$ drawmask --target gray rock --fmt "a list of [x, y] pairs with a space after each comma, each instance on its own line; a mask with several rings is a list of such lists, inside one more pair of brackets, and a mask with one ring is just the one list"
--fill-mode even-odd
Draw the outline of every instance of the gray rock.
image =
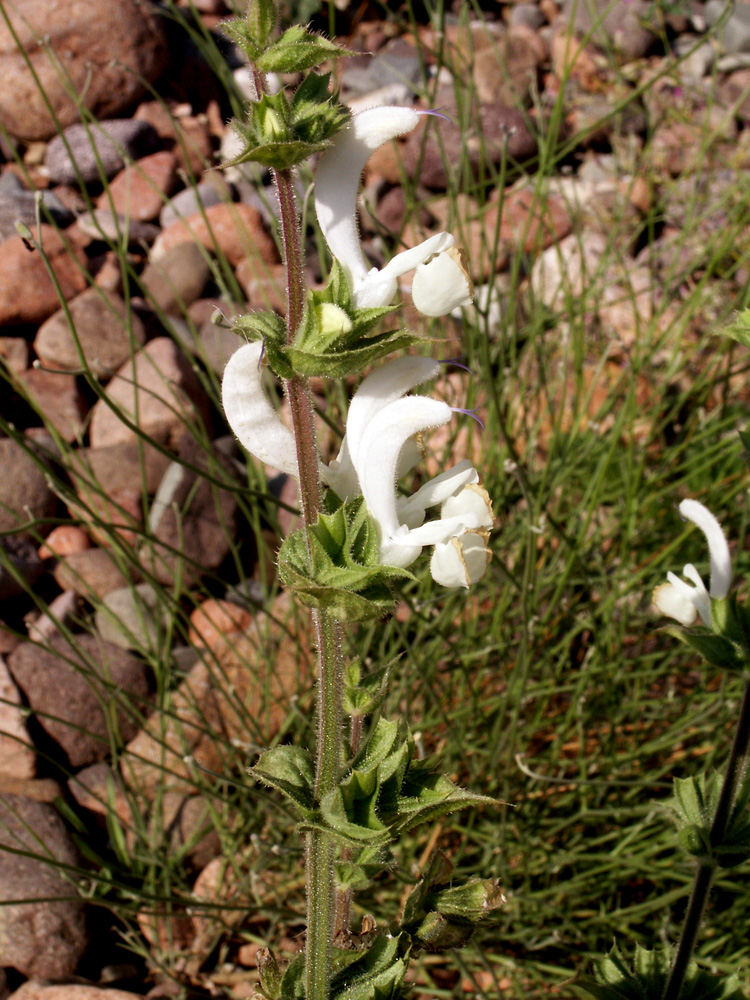
[[145, 583], [132, 587], [123, 587], [109, 592], [96, 610], [95, 615], [96, 628], [103, 639], [122, 649], [148, 652], [156, 650], [159, 643], [159, 637], [164, 625], [165, 610], [157, 592], [151, 584]]
[[744, 2], [736, 2], [729, 16], [725, 18], [725, 11], [729, 5], [723, 0], [709, 0], [705, 8], [704, 14], [707, 24], [713, 28], [723, 17], [723, 24], [718, 30], [718, 37], [723, 51], [726, 55], [750, 52], [750, 3]]
[[159, 146], [159, 139], [155, 129], [147, 122], [134, 119], [115, 119], [91, 125], [77, 124], [69, 126], [62, 135], [55, 137], [48, 145], [45, 164], [53, 183], [76, 184], [80, 173], [81, 180], [86, 184], [99, 180], [102, 172], [109, 179], [123, 168], [127, 160], [134, 159], [154, 151]]
[[70, 837], [62, 821], [52, 806], [16, 795], [4, 793], [0, 798], [0, 883], [3, 888], [3, 902], [19, 900], [18, 904], [0, 906], [0, 965], [14, 968], [23, 975], [35, 979], [63, 979], [73, 974], [88, 943], [85, 928], [82, 902], [76, 899], [75, 875], [72, 882], [53, 862], [75, 867], [79, 860]]
[[397, 38], [388, 43], [371, 61], [370, 70], [370, 75], [373, 85], [372, 90], [394, 83], [405, 83], [411, 85], [413, 89], [419, 86], [423, 79], [424, 67], [417, 48], [407, 42], [405, 38]]
[[8, 665], [15, 681], [23, 692], [41, 727], [64, 751], [71, 766], [77, 768], [103, 760], [108, 755], [112, 736], [108, 731], [108, 717], [115, 711], [118, 728], [117, 737], [127, 741], [135, 735], [139, 727], [134, 720], [144, 709], [149, 690], [146, 667], [143, 663], [123, 650], [103, 641], [96, 635], [74, 635], [69, 642], [63, 635], [55, 636], [45, 648], [32, 643], [20, 643], [8, 657]]
[[547, 19], [537, 3], [531, 3], [523, 2], [514, 4], [511, 9], [510, 18], [510, 27], [524, 26], [536, 31], [547, 23]]
[[11, 535], [0, 539], [0, 548], [4, 553], [0, 570], [0, 600], [21, 594], [29, 592], [38, 578], [42, 575], [43, 565], [38, 555], [37, 545], [29, 539], [16, 535]]
[[78, 217], [78, 226], [83, 233], [93, 239], [109, 242], [118, 242], [122, 239], [123, 233], [127, 235], [128, 244], [152, 244], [159, 235], [160, 228], [154, 224], [119, 215], [105, 209], [97, 209], [92, 212], [87, 212]]
[[7, 239], [16, 234], [15, 226], [18, 221], [32, 228], [36, 225], [36, 198], [38, 193], [42, 204], [41, 215], [42, 221], [49, 221], [45, 209], [57, 225], [63, 228], [69, 225], [75, 218], [72, 212], [65, 208], [52, 191], [46, 190], [38, 192], [27, 189], [16, 175], [10, 171], [5, 171], [0, 177], [0, 241]]
[[149, 262], [141, 277], [141, 282], [147, 296], [157, 308], [167, 313], [182, 314], [187, 306], [200, 297], [210, 275], [210, 268], [205, 252], [193, 242], [182, 242], [170, 249], [157, 261]]
[[582, 35], [591, 33], [592, 40], [603, 49], [614, 47], [627, 59], [636, 59], [645, 55], [655, 38], [654, 33], [647, 27], [650, 18], [656, 17], [656, 4], [642, 0], [632, 0], [627, 3], [621, 0], [613, 4], [610, 0], [565, 0], [562, 15], [569, 23], [572, 19], [573, 30]]
[[186, 188], [174, 195], [161, 211], [159, 219], [161, 225], [164, 229], [179, 219], [184, 219], [205, 208], [223, 201], [232, 200], [229, 190], [222, 190], [221, 185], [210, 179], [202, 182], [194, 187]]

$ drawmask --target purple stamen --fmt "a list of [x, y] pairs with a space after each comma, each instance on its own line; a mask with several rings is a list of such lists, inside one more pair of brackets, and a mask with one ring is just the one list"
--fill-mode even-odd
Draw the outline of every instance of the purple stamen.
[[266, 345], [266, 339], [265, 335], [262, 339], [261, 351], [259, 356], [257, 368], [259, 372], [260, 370], [262, 361], [265, 353]]
[[441, 118], [453, 125], [453, 121], [447, 115], [442, 113], [442, 106], [441, 108], [428, 110], [418, 110], [416, 114], [423, 115], [428, 115]]
[[483, 421], [479, 418], [474, 409], [451, 407], [452, 412], [459, 412], [472, 418], [484, 429], [484, 425]]
[[459, 358], [451, 358], [442, 360], [438, 359], [438, 363], [442, 365], [452, 365], [456, 367], [460, 368], [466, 371], [473, 376], [474, 372], [466, 365], [461, 362]]

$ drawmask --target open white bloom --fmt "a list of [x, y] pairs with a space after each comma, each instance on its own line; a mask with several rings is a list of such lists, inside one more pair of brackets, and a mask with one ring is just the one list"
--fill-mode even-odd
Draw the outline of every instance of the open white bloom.
[[357, 224], [356, 201], [360, 178], [368, 157], [385, 142], [414, 130], [423, 113], [396, 105], [370, 109], [354, 115], [349, 126], [338, 134], [332, 147], [321, 155], [316, 172], [315, 201], [318, 220], [332, 255], [339, 261], [350, 282], [355, 308], [385, 307], [393, 300], [398, 288], [398, 279], [410, 271], [415, 270], [412, 288], [413, 301], [417, 309], [429, 316], [442, 316], [473, 300], [473, 286], [466, 265], [465, 253], [454, 246], [454, 237], [446, 232], [437, 233], [418, 246], [399, 253], [381, 269], [370, 268], [362, 252]]
[[[406, 396], [410, 389], [438, 375], [439, 363], [423, 357], [406, 357], [387, 362], [362, 381], [350, 404], [344, 438], [337, 458], [328, 465], [321, 462], [320, 475], [342, 500], [362, 495], [381, 532], [380, 556], [383, 564], [405, 568], [416, 560], [426, 545], [436, 546], [430, 565], [434, 579], [446, 587], [467, 586], [482, 578], [491, 557], [486, 545], [493, 518], [489, 496], [479, 484], [478, 473], [467, 459], [427, 482], [410, 497], [396, 497], [396, 481], [421, 460], [418, 435], [449, 422], [453, 412], [448, 403], [422, 396]], [[296, 477], [297, 461], [293, 434], [283, 423], [263, 390], [260, 370], [261, 344], [245, 344], [231, 357], [224, 374], [222, 394], [226, 416], [241, 444], [261, 461]], [[440, 517], [426, 522], [427, 509], [440, 505]]]
[[710, 578], [708, 591], [697, 569], [690, 563], [683, 568], [683, 575], [690, 583], [670, 571], [667, 575], [668, 582], [656, 588], [653, 595], [654, 604], [661, 613], [676, 620], [685, 627], [693, 625], [699, 616], [705, 626], [711, 626], [710, 598], [724, 599], [729, 591], [732, 574], [731, 563], [728, 545], [722, 529], [714, 515], [698, 501], [687, 499], [680, 503], [679, 512], [685, 518], [693, 522], [704, 534], [708, 543], [710, 559]]

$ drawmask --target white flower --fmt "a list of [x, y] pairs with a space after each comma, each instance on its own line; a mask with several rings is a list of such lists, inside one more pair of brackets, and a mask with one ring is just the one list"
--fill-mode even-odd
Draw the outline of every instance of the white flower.
[[722, 529], [714, 515], [698, 501], [687, 499], [680, 503], [679, 512], [685, 518], [693, 522], [704, 534], [708, 543], [710, 559], [710, 580], [708, 591], [700, 575], [692, 564], [685, 565], [683, 572], [689, 583], [670, 572], [666, 575], [668, 582], [656, 588], [653, 595], [654, 604], [662, 614], [675, 619], [684, 626], [690, 627], [699, 616], [705, 626], [711, 626], [710, 599], [723, 599], [727, 596], [731, 583], [732, 571], [728, 545]]
[[338, 260], [350, 281], [354, 306], [362, 309], [389, 305], [398, 290], [398, 278], [410, 271], [415, 270], [412, 291], [415, 307], [428, 316], [442, 316], [473, 300], [473, 286], [466, 265], [465, 255], [454, 246], [454, 237], [446, 232], [437, 233], [418, 246], [400, 253], [381, 269], [370, 268], [362, 252], [357, 224], [356, 201], [360, 177], [369, 156], [384, 143], [415, 128], [423, 112], [395, 105], [370, 109], [354, 115], [349, 126], [338, 134], [333, 146], [321, 155], [316, 172], [315, 201], [318, 220], [332, 255]]
[[[415, 561], [426, 545], [436, 546], [430, 565], [434, 579], [446, 587], [467, 586], [483, 577], [491, 555], [485, 544], [494, 521], [490, 499], [468, 459], [428, 481], [410, 497], [396, 496], [396, 481], [421, 460], [418, 435], [449, 422], [453, 412], [448, 403], [422, 396], [406, 396], [410, 389], [438, 375], [439, 363], [423, 357], [406, 357], [387, 362], [363, 380], [350, 403], [344, 439], [337, 458], [328, 465], [320, 463], [321, 478], [343, 501], [362, 495], [381, 532], [380, 556], [383, 564], [404, 567]], [[293, 434], [283, 423], [263, 390], [260, 370], [261, 344], [245, 344], [230, 359], [225, 370], [222, 395], [226, 416], [241, 444], [263, 462], [294, 476], [299, 472]], [[428, 508], [440, 505], [440, 518], [424, 522]]]

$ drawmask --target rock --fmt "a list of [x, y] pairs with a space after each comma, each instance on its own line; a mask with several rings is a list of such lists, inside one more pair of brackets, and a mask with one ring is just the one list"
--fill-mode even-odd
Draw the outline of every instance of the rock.
[[79, 611], [77, 594], [71, 590], [58, 594], [47, 606], [45, 611], [27, 625], [29, 639], [36, 643], [45, 643], [60, 630], [60, 626], [69, 626], [75, 614]]
[[144, 243], [148, 245], [154, 243], [160, 232], [159, 227], [151, 223], [138, 221], [125, 215], [117, 214], [103, 208], [99, 208], [92, 212], [83, 213], [77, 220], [77, 227], [81, 233], [93, 240], [102, 241], [109, 243], [120, 243], [124, 235], [129, 246]]
[[536, 84], [539, 70], [547, 55], [543, 42], [535, 31], [523, 26], [519, 26], [494, 39], [492, 43], [480, 49], [475, 55], [472, 65], [472, 74], [478, 98], [482, 104], [499, 104], [513, 107], [519, 104], [525, 104]]
[[120, 762], [125, 782], [136, 792], [151, 798], [157, 791], [191, 791], [203, 780], [195, 777], [193, 763], [221, 773], [225, 758], [231, 761], [237, 752], [232, 740], [249, 741], [264, 746], [269, 744], [286, 718], [301, 685], [306, 685], [311, 662], [307, 642], [309, 630], [305, 612], [297, 611], [287, 595], [279, 595], [268, 615], [259, 613], [249, 628], [218, 635], [215, 645], [206, 651], [170, 698], [163, 711], [152, 714], [145, 728], [131, 741]]
[[90, 548], [90, 541], [83, 528], [72, 524], [64, 524], [54, 527], [40, 548], [38, 554], [40, 559], [61, 558], [72, 553], [83, 551]]
[[24, 445], [11, 438], [0, 439], [0, 532], [9, 532], [30, 521], [52, 515], [56, 507], [56, 497], [49, 487], [47, 472], [31, 444]]
[[31, 368], [17, 377], [19, 384], [23, 385], [33, 408], [65, 441], [72, 443], [83, 436], [85, 421], [88, 411], [88, 406], [83, 396], [76, 376], [37, 368]]
[[718, 99], [723, 106], [731, 109], [735, 116], [745, 123], [750, 122], [750, 68], [743, 68], [732, 72], [718, 87]]
[[174, 246], [159, 259], [149, 263], [141, 276], [141, 282], [145, 295], [157, 309], [169, 314], [182, 315], [188, 306], [201, 295], [209, 278], [211, 270], [205, 251], [191, 241], [185, 241]]
[[69, 638], [60, 635], [53, 637], [46, 648], [24, 641], [8, 656], [8, 665], [15, 681], [23, 692], [40, 725], [65, 753], [70, 766], [76, 768], [100, 761], [109, 755], [112, 735], [108, 730], [108, 718], [114, 710], [117, 716], [118, 736], [127, 741], [138, 731], [132, 715], [143, 711], [149, 692], [149, 684], [145, 664], [123, 650], [104, 642], [95, 634], [78, 634]]
[[166, 145], [176, 157], [179, 167], [185, 170], [190, 177], [197, 177], [213, 166], [213, 146], [204, 116], [198, 117], [189, 115], [177, 117], [166, 108], [161, 101], [149, 101], [140, 104], [134, 116], [136, 120], [148, 121], [156, 130], [162, 140], [162, 145]]
[[[113, 378], [107, 388], [107, 399], [120, 408], [128, 419], [136, 423], [141, 433], [168, 447], [174, 447], [185, 431], [185, 424], [189, 426], [202, 419], [207, 422], [207, 403], [205, 395], [187, 360], [170, 338], [163, 337], [150, 341], [136, 356], [133, 363], [127, 363]], [[93, 408], [90, 426], [90, 442], [95, 449], [136, 441], [137, 434], [122, 422], [105, 400], [99, 400]]]
[[367, 89], [371, 91], [393, 84], [407, 84], [415, 94], [423, 82], [423, 58], [415, 45], [410, 43], [407, 35], [390, 40], [374, 57], [368, 60], [367, 72], [370, 85]]
[[104, 640], [123, 649], [152, 653], [158, 650], [160, 638], [165, 624], [165, 611], [163, 599], [151, 584], [145, 583], [132, 587], [126, 586], [108, 591], [95, 611], [95, 626]]
[[204, 213], [197, 213], [182, 221], [175, 222], [161, 233], [152, 250], [151, 261], [156, 261], [174, 247], [185, 242], [197, 242], [213, 253], [225, 256], [231, 265], [236, 266], [244, 257], [257, 258], [268, 264], [277, 264], [280, 258], [275, 244], [265, 227], [261, 214], [255, 207], [242, 203], [221, 203], [207, 207]]
[[246, 295], [250, 309], [276, 311], [285, 316], [287, 311], [287, 287], [286, 270], [284, 264], [270, 265], [259, 265], [258, 260], [243, 259], [236, 268], [236, 277]]
[[513, 4], [510, 14], [510, 27], [522, 26], [530, 29], [536, 31], [548, 22], [544, 13], [538, 4], [529, 2], [522, 2]]
[[[37, 192], [27, 189], [15, 174], [7, 170], [0, 175], [0, 240], [5, 240], [17, 234], [15, 223], [20, 222], [33, 229], [36, 223], [36, 202]], [[40, 191], [39, 195], [42, 203], [41, 218], [46, 220], [45, 209], [49, 213], [54, 223], [63, 228], [74, 220], [74, 216], [59, 200], [52, 191]]]
[[[70, 301], [68, 308], [75, 328], [77, 339], [87, 364], [93, 374], [98, 377], [109, 377], [129, 359], [133, 342], [139, 347], [145, 342], [144, 326], [138, 315], [128, 308], [120, 296], [92, 286]], [[34, 341], [34, 348], [39, 358], [45, 366], [72, 370], [81, 368], [82, 364], [75, 339], [64, 311], [60, 309], [41, 325]]]
[[[214, 485], [217, 479], [236, 483], [232, 464], [216, 451], [207, 453], [191, 436], [185, 435], [180, 442], [179, 451], [180, 462], [173, 463], [167, 470], [149, 512], [149, 534], [151, 543], [141, 554], [148, 571], [160, 582], [170, 584], [178, 578], [190, 587], [207, 571], [217, 569], [228, 553], [235, 538], [237, 510], [237, 494]], [[196, 468], [207, 474], [205, 479], [191, 469]]]
[[153, 127], [146, 122], [133, 119], [111, 119], [91, 125], [75, 124], [66, 128], [62, 135], [57, 136], [48, 144], [45, 165], [53, 183], [74, 185], [78, 183], [88, 184], [100, 180], [101, 175], [111, 178], [123, 168], [127, 159], [136, 159], [153, 150], [158, 144], [158, 136]]
[[[12, 324], [39, 324], [60, 307], [58, 294], [40, 254], [26, 247], [20, 237], [16, 235], [0, 243], [0, 326]], [[86, 259], [80, 248], [66, 243], [65, 239], [52, 226], [41, 224], [42, 245], [66, 301], [86, 288]]]
[[0, 359], [10, 372], [17, 375], [26, 370], [29, 365], [29, 346], [27, 341], [21, 337], [0, 337]]
[[[0, 910], [0, 966], [11, 967], [23, 976], [42, 979], [72, 976], [88, 944], [84, 922], [83, 903], [74, 898], [74, 887], [64, 873], [49, 863], [51, 858], [65, 866], [78, 866], [79, 858], [62, 821], [52, 805], [5, 793], [0, 796], [0, 883], [3, 887], [4, 906]], [[2, 844], [20, 853], [2, 851]], [[23, 901], [13, 905], [7, 905], [14, 900]]]
[[585, 230], [579, 234], [571, 234], [555, 246], [551, 246], [543, 252], [533, 265], [530, 278], [530, 289], [533, 295], [544, 303], [551, 310], [562, 310], [567, 302], [579, 299], [586, 287], [590, 292], [597, 274], [601, 280], [600, 263], [608, 248], [608, 239], [602, 234]]
[[[104, 598], [110, 593], [127, 586], [128, 581], [111, 552], [101, 548], [88, 548], [81, 551], [71, 553], [60, 559], [54, 571], [54, 577], [61, 589], [73, 591], [91, 601], [97, 601]], [[102, 636], [105, 640], [109, 641], [107, 636]]]
[[633, 0], [613, 4], [607, 0], [564, 0], [563, 16], [579, 35], [591, 35], [595, 43], [607, 52], [613, 47], [620, 52], [625, 59], [637, 59], [645, 55], [656, 37], [648, 26], [649, 20], [657, 17], [656, 4], [643, 0]]
[[148, 222], [156, 220], [168, 202], [168, 197], [172, 192], [177, 183], [177, 160], [172, 152], [164, 150], [142, 158], [129, 165], [111, 181], [106, 192], [101, 195], [96, 203], [98, 208], [112, 210], [121, 216], [143, 222]]
[[4, 659], [0, 658], [0, 773], [18, 779], [26, 779], [33, 778], [36, 772], [36, 753], [28, 733], [25, 720], [26, 714], [22, 707], [19, 691], [14, 683]]
[[169, 457], [138, 437], [109, 447], [79, 448], [68, 455], [69, 471], [78, 495], [90, 503], [92, 497], [100, 497], [108, 492], [120, 493], [124, 490], [136, 488], [140, 492], [154, 494], [170, 461]]
[[[738, 2], [733, 5], [731, 13], [724, 23], [719, 35], [722, 49], [725, 54], [745, 53], [750, 52], [750, 3], [744, 2]], [[728, 6], [726, 0], [708, 0], [704, 9], [704, 15], [707, 25], [712, 26], [717, 23], [724, 14]]]
[[202, 181], [197, 185], [185, 188], [172, 197], [161, 209], [159, 220], [161, 226], [166, 229], [179, 220], [184, 220], [214, 205], [232, 200], [230, 191], [223, 179], [212, 176]]
[[116, 814], [120, 820], [126, 823], [132, 822], [132, 813], [122, 785], [121, 777], [105, 762], [100, 762], [84, 768], [68, 779], [67, 785], [78, 804], [99, 816], [106, 817], [113, 806]]
[[[70, 82], [84, 107], [100, 118], [112, 116], [129, 107], [144, 91], [144, 84], [155, 81], [166, 65], [167, 52], [161, 18], [147, 6], [134, 0], [68, 0], [51, 5], [45, 0], [24, 0], [9, 7], [8, 15], [22, 49], [22, 53], [4, 21], [0, 25], [0, 65], [4, 86], [0, 101], [0, 121], [11, 134], [29, 140], [46, 140], [57, 134], [58, 124], [64, 128], [79, 120], [79, 111], [69, 93]], [[50, 58], [47, 45], [53, 49], [56, 58]], [[39, 88], [34, 81], [32, 69], [39, 79]], [[58, 66], [56, 59], [61, 61], [63, 73]], [[31, 71], [24, 60], [30, 59]]]
[[43, 571], [43, 565], [35, 550], [35, 544], [31, 539], [19, 534], [12, 534], [0, 538], [0, 547], [4, 552], [3, 563], [10, 563], [10, 568], [6, 565], [0, 566], [0, 600], [30, 592]]
[[45, 984], [34, 981], [27, 981], [16, 990], [8, 1000], [67, 1000], [143, 1000], [141, 995], [118, 989], [103, 988], [79, 983], [59, 984], [61, 985]]

